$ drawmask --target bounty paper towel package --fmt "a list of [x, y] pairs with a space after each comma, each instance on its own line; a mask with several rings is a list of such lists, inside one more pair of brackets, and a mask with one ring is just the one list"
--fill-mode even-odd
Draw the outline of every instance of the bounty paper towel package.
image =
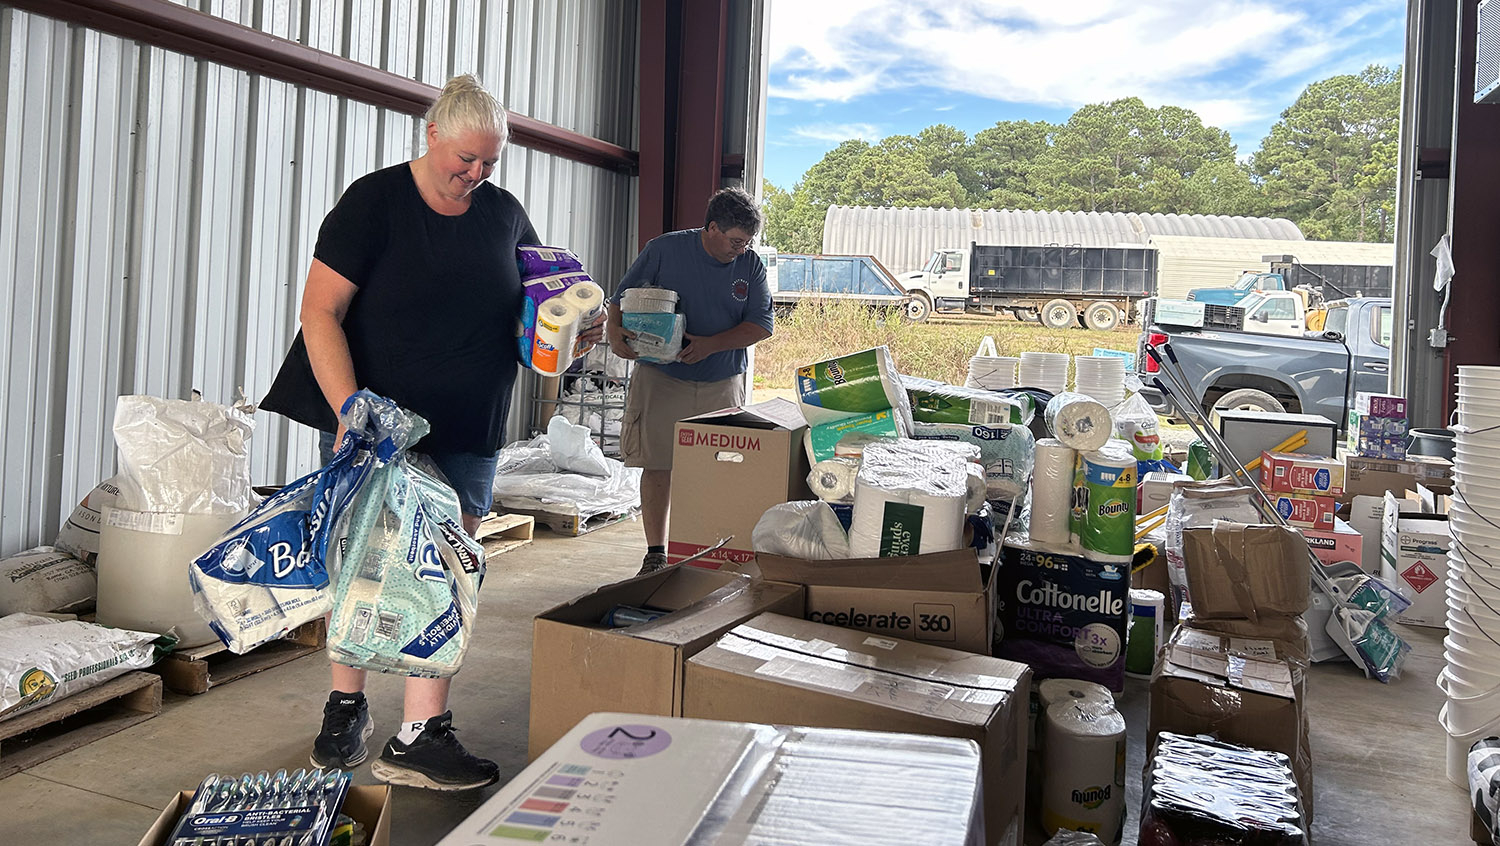
[[873, 442], [865, 447], [855, 486], [853, 516], [849, 534], [851, 554], [858, 558], [900, 557], [962, 548], [969, 484], [968, 461], [957, 454], [922, 446], [914, 440]]

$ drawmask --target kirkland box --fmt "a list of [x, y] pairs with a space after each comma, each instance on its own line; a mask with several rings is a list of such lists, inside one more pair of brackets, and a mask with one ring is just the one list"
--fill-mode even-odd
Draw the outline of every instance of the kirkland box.
[[[710, 644], [722, 632], [766, 610], [800, 616], [803, 610], [801, 586], [766, 582], [743, 575], [688, 567], [675, 567], [602, 587], [538, 615], [534, 621], [531, 673], [529, 753], [534, 758], [588, 713], [618, 707], [671, 717], [680, 713], [683, 660]], [[612, 610], [621, 605], [671, 611], [659, 619], [623, 628], [607, 628], [602, 621]]]
[[1338, 459], [1291, 453], [1264, 452], [1262, 456], [1261, 475], [1261, 485], [1265, 490], [1278, 492], [1298, 492], [1318, 496], [1339, 497], [1344, 491], [1345, 465]]
[[739, 564], [753, 560], [752, 531], [764, 512], [773, 505], [812, 498], [805, 483], [810, 469], [801, 443], [806, 425], [796, 404], [781, 398], [749, 406], [725, 409], [678, 422], [673, 457], [670, 513], [672, 517], [667, 554], [673, 564], [732, 536], [728, 544], [694, 563], [698, 566], [717, 567], [727, 562]]
[[[1364, 567], [1363, 559], [1365, 547], [1364, 536], [1343, 519], [1335, 517], [1334, 528], [1330, 530], [1306, 529], [1299, 530], [1306, 540], [1308, 546], [1322, 563], [1326, 565], [1349, 560]], [[1371, 547], [1378, 547], [1378, 543], [1372, 541]]]
[[1117, 692], [1123, 690], [1125, 641], [1131, 569], [1130, 562], [1117, 563], [1089, 560], [1080, 553], [1011, 537], [1005, 540], [997, 583], [997, 626], [995, 656], [1031, 664], [1037, 680], [1052, 678], [1075, 678], [1099, 683]]
[[756, 556], [759, 573], [766, 578], [806, 586], [806, 618], [813, 621], [982, 654], [990, 653], [995, 615], [994, 568], [981, 566], [974, 548], [902, 557], [810, 561], [763, 554]]
[[1025, 791], [1026, 721], [1031, 672], [1024, 664], [855, 631], [766, 613], [730, 631], [687, 661], [682, 715], [720, 720], [902, 732], [967, 739], [978, 743], [982, 753], [987, 842], [1020, 844], [1026, 830], [1022, 820]]
[[[1452, 537], [1447, 515], [1405, 510], [1394, 494], [1386, 493], [1381, 536], [1381, 579], [1413, 604], [1395, 617], [1399, 623], [1446, 629], [1447, 606], [1446, 599], [1447, 554]], [[1405, 508], [1412, 508], [1410, 499]]]
[[586, 717], [442, 839], [437, 846], [500, 846], [523, 843], [578, 844], [582, 846], [646, 846], [897, 843], [930, 846], [979, 846], [984, 830], [980, 800], [980, 752], [972, 741], [910, 734], [761, 725], [607, 712]]
[[[390, 787], [386, 785], [371, 786], [350, 786], [340, 811], [363, 825], [368, 837], [367, 846], [390, 846], [391, 806]], [[168, 839], [193, 798], [195, 791], [187, 790], [179, 793], [163, 810], [153, 825], [140, 841], [138, 846], [171, 846]]]

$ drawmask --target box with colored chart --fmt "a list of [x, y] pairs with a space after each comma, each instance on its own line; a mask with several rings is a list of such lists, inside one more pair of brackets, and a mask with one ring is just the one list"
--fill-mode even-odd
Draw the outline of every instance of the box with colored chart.
[[1279, 492], [1298, 492], [1312, 495], [1338, 497], [1344, 491], [1345, 465], [1336, 459], [1291, 453], [1263, 452], [1261, 458], [1261, 485], [1265, 490]]
[[1271, 493], [1270, 496], [1278, 513], [1293, 527], [1332, 530], [1334, 526], [1336, 500], [1329, 496], [1315, 496], [1302, 493]]
[[972, 740], [901, 733], [789, 727], [605, 712], [586, 717], [442, 839], [437, 846], [501, 846], [526, 843], [575, 843], [590, 846], [679, 846], [702, 843], [862, 843], [877, 831], [883, 843], [976, 844], [983, 829], [980, 749]]

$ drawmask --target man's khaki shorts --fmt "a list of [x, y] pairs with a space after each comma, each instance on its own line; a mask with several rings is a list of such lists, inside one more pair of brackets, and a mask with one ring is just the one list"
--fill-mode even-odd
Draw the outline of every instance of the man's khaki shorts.
[[717, 410], [743, 405], [745, 400], [745, 378], [743, 374], [715, 382], [698, 382], [675, 379], [662, 373], [659, 368], [648, 364], [636, 364], [628, 388], [621, 437], [622, 459], [627, 466], [655, 470], [670, 470], [672, 466], [675, 430], [678, 421]]

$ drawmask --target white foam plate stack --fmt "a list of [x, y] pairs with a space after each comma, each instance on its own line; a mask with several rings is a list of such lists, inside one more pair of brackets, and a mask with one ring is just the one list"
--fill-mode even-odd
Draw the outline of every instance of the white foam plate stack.
[[1024, 352], [1020, 355], [1018, 378], [1020, 386], [1044, 389], [1053, 395], [1067, 390], [1070, 355], [1064, 353]]
[[1125, 360], [1119, 357], [1101, 356], [1078, 356], [1074, 358], [1075, 380], [1075, 391], [1090, 396], [1108, 408], [1112, 408], [1119, 404], [1125, 397], [1124, 379], [1125, 375]]

